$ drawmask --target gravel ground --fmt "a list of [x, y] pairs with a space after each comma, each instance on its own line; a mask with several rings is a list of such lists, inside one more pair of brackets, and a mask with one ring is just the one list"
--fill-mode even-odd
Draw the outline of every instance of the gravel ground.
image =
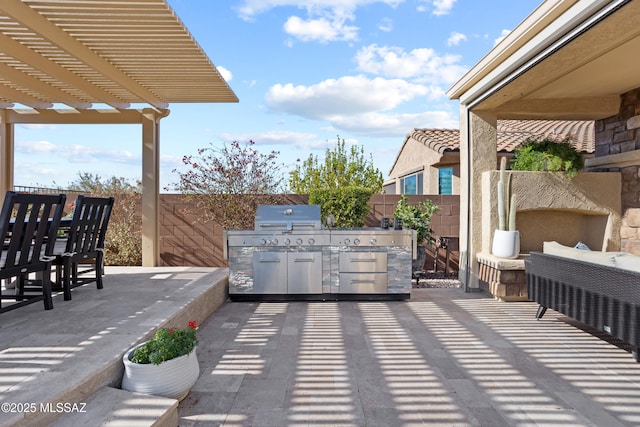
[[412, 280], [412, 288], [458, 288], [462, 286], [461, 282], [457, 279], [458, 275], [457, 272], [446, 274], [443, 272], [425, 271], [418, 275], [419, 277]]

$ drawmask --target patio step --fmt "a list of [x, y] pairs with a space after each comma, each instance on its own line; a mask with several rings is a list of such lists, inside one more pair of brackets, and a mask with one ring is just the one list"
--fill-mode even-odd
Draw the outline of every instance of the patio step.
[[[76, 288], [74, 299], [65, 303], [56, 295], [55, 308], [42, 314], [42, 307], [35, 304], [22, 308], [19, 316], [3, 317], [3, 361], [11, 374], [3, 382], [0, 392], [3, 402], [13, 403], [17, 411], [0, 413], [0, 427], [33, 427], [78, 425], [87, 426], [177, 426], [177, 401], [155, 396], [147, 396], [119, 390], [124, 368], [121, 357], [127, 350], [152, 336], [158, 327], [181, 326], [194, 319], [200, 323], [210, 316], [228, 297], [228, 273], [226, 269], [175, 268], [111, 267], [106, 277], [110, 277], [109, 285], [99, 292], [89, 285]], [[26, 356], [37, 369], [34, 373], [23, 367]], [[75, 326], [84, 319], [91, 319], [95, 314], [100, 321], [88, 321], [85, 327]], [[61, 340], [67, 340], [62, 346], [56, 343]], [[20, 337], [25, 334], [31, 338], [27, 340]]]
[[84, 406], [80, 404], [75, 407], [59, 408], [63, 411], [69, 411], [50, 426], [57, 427], [84, 427], [88, 426], [105, 427], [125, 426], [132, 427], [174, 427], [178, 425], [178, 401], [174, 399], [131, 392], [110, 387], [105, 387], [93, 395]]

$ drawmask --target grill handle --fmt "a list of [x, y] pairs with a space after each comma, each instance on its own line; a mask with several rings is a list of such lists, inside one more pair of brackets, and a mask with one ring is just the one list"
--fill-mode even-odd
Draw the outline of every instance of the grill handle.
[[[278, 228], [289, 228], [288, 224], [280, 223], [261, 223], [257, 225], [261, 228], [269, 228], [273, 227]], [[308, 223], [296, 222], [291, 224], [297, 228], [301, 227], [305, 227], [316, 228], [316, 223]]]

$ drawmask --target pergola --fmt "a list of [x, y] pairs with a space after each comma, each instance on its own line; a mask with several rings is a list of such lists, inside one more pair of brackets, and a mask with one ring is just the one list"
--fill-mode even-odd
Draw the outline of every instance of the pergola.
[[144, 266], [156, 266], [159, 259], [159, 121], [168, 115], [169, 103], [239, 102], [236, 96], [187, 29], [164, 0], [60, 0], [1, 0], [0, 8], [0, 191], [4, 192], [13, 188], [14, 162], [14, 124], [140, 124], [142, 128], [142, 249]]
[[[496, 169], [496, 123], [498, 119], [597, 120], [616, 116], [620, 111], [621, 95], [640, 86], [640, 0], [546, 0], [448, 91], [449, 98], [460, 100], [461, 160], [461, 221], [460, 236], [462, 261], [460, 277], [468, 287], [477, 287], [477, 264], [475, 256], [482, 246], [481, 179], [483, 172]], [[588, 167], [618, 167], [622, 164], [640, 164], [640, 149], [629, 152], [599, 156], [589, 161]]]

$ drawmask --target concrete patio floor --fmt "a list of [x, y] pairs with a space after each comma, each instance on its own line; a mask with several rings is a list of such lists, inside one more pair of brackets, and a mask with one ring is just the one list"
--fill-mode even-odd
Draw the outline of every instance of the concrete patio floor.
[[[227, 274], [225, 269], [181, 268], [126, 268], [107, 269], [104, 289], [98, 292], [93, 284], [74, 289], [72, 302], [54, 297], [54, 310], [44, 311], [40, 302], [0, 315], [0, 403], [12, 403], [14, 408], [0, 405], [0, 426], [234, 426], [559, 426], [640, 426], [640, 368], [629, 352], [586, 331], [567, 318], [549, 310], [541, 321], [535, 321], [536, 304], [499, 302], [480, 293], [466, 293], [461, 289], [413, 289], [411, 300], [400, 302], [323, 302], [255, 303], [224, 302], [215, 312]], [[159, 325], [179, 325], [193, 319], [200, 320], [199, 345], [200, 378], [183, 402], [118, 390], [124, 351], [151, 335]], [[86, 403], [83, 413], [67, 414], [41, 411], [40, 403]], [[15, 411], [20, 404], [37, 404], [40, 413]]]
[[460, 289], [414, 289], [411, 300], [404, 302], [342, 302], [226, 303], [201, 325], [199, 356], [201, 376], [189, 395], [179, 405], [180, 426], [425, 426], [623, 426], [640, 425], [640, 364], [634, 362], [630, 353], [577, 327], [567, 318], [549, 310], [540, 322], [534, 319], [537, 306], [529, 302], [508, 303], [497, 301], [480, 293], [465, 293]]

